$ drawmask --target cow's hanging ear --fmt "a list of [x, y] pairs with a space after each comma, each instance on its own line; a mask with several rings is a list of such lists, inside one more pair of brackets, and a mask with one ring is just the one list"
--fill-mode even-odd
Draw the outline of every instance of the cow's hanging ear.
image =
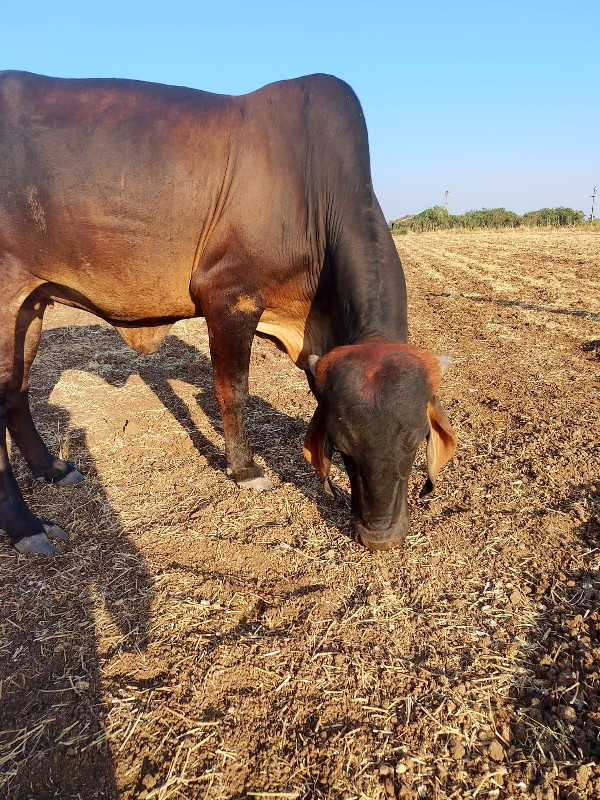
[[420, 494], [421, 498], [429, 495], [434, 491], [438, 472], [454, 455], [456, 448], [456, 437], [445, 411], [435, 394], [428, 403], [427, 410], [429, 425], [429, 433], [427, 437], [427, 446], [426, 451], [428, 478]]
[[323, 409], [319, 403], [309, 424], [304, 440], [303, 451], [306, 459], [317, 471], [321, 477], [325, 492], [333, 496], [333, 490], [328, 477], [331, 467], [332, 450], [330, 441], [326, 430]]

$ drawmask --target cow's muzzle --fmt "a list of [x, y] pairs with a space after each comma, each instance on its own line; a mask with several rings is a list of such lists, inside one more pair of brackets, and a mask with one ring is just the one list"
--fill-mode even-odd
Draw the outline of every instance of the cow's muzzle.
[[403, 543], [407, 535], [409, 527], [409, 516], [402, 516], [391, 526], [387, 528], [381, 528], [377, 526], [367, 527], [358, 521], [355, 521], [355, 530], [357, 539], [366, 547], [370, 550], [375, 551], [387, 551], [399, 546]]

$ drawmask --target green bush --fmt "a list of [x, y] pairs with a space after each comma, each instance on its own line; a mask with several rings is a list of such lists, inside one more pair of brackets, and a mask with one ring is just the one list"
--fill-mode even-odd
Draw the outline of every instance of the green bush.
[[455, 228], [471, 230], [486, 228], [515, 228], [521, 226], [534, 227], [538, 226], [551, 227], [576, 226], [585, 223], [585, 212], [563, 207], [542, 209], [528, 212], [522, 216], [504, 208], [471, 210], [461, 215], [451, 215], [443, 206], [434, 206], [423, 211], [416, 215], [389, 222], [390, 230], [396, 234], [405, 234], [409, 231], [421, 232]]
[[502, 208], [484, 209], [469, 211], [462, 215], [456, 217], [457, 222], [456, 227], [461, 227], [469, 229], [484, 228], [489, 228], [518, 227], [522, 222], [521, 217], [514, 212]]
[[410, 228], [415, 231], [422, 232], [443, 229], [451, 227], [450, 215], [446, 209], [440, 206], [434, 206], [423, 211], [419, 214], [415, 215], [410, 222]]
[[550, 226], [554, 227], [579, 225], [585, 221], [585, 216], [583, 211], [578, 211], [571, 208], [559, 207], [557, 208], [545, 208], [535, 211], [528, 212], [523, 215], [523, 224], [530, 226]]

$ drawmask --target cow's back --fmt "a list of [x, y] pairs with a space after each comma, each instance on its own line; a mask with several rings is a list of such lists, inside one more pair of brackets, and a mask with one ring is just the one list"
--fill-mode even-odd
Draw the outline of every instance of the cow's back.
[[217, 253], [236, 246], [247, 261], [246, 274], [259, 280], [269, 303], [289, 307], [288, 287], [307, 304], [312, 301], [328, 251], [344, 223], [346, 211], [364, 203], [363, 193], [371, 191], [366, 130], [358, 102], [348, 85], [330, 76], [319, 75], [279, 82], [238, 98], [190, 89], [122, 80], [65, 80], [20, 73], [1, 73], [0, 82], [0, 242], [41, 281], [47, 281], [111, 321], [188, 317], [200, 311], [189, 293], [190, 277]]

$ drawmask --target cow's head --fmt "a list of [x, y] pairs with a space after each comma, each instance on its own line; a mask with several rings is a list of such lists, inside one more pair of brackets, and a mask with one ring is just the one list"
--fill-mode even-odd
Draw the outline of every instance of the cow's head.
[[321, 358], [310, 356], [309, 363], [318, 399], [318, 405], [304, 440], [304, 455], [320, 474], [326, 491], [330, 493], [329, 474], [333, 449], [340, 452], [349, 476], [351, 487], [351, 503], [358, 539], [370, 549], [387, 550], [401, 543], [407, 534], [409, 523], [407, 496], [408, 479], [418, 445], [427, 437], [427, 462], [428, 478], [419, 496], [423, 497], [434, 491], [437, 473], [455, 453], [456, 438], [446, 415], [435, 394], [449, 361], [448, 357], [438, 357], [411, 345], [372, 340], [367, 343], [338, 347]]

